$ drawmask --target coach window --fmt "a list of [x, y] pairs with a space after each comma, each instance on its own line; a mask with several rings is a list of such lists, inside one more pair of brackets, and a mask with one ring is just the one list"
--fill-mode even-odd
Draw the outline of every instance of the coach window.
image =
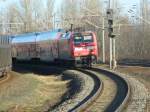
[[3, 40], [4, 40], [3, 43], [5, 46], [6, 42], [6, 37], [4, 37]]
[[8, 35], [7, 37], [7, 40], [6, 41], [8, 45]]
[[5, 44], [7, 44], [8, 40], [7, 36], [6, 35], [5, 39], [6, 37]]
[[9, 44], [9, 37], [7, 37], [7, 44]]
[[2, 36], [2, 46], [4, 43], [4, 38]]
[[6, 37], [6, 44], [8, 44], [8, 37]]
[[10, 40], [11, 38], [9, 36], [8, 40], [8, 44], [10, 44]]
[[6, 38], [5, 42], [7, 45], [8, 41], [8, 37], [6, 35], [5, 39]]
[[70, 32], [66, 33], [65, 37], [68, 38], [70, 37], [70, 33], [68, 33]]
[[3, 38], [1, 36], [1, 44], [3, 44]]
[[7, 37], [7, 44], [9, 44], [9, 37]]
[[3, 44], [3, 38], [1, 36], [1, 44]]
[[6, 42], [7, 38], [5, 36], [4, 38], [4, 45], [6, 45]]
[[61, 37], [63, 40], [66, 36], [66, 34], [62, 34]]
[[4, 37], [4, 43], [6, 46], [7, 42], [7, 37]]
[[9, 37], [7, 35], [7, 45], [9, 42]]
[[3, 46], [5, 43], [5, 38], [3, 37], [2, 41], [3, 39]]

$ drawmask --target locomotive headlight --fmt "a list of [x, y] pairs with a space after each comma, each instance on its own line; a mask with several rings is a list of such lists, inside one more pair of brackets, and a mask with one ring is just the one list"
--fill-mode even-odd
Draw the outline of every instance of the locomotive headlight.
[[81, 47], [79, 48], [75, 48], [75, 51], [80, 51], [84, 49]]
[[93, 50], [94, 48], [94, 46], [87, 46], [88, 51], [89, 50]]

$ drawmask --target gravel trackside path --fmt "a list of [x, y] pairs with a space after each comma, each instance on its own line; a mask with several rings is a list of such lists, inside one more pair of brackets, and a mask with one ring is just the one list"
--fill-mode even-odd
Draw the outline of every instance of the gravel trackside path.
[[74, 74], [74, 76], [75, 76], [80, 80], [78, 80], [79, 82], [77, 83], [80, 83], [80, 91], [79, 91], [76, 93], [70, 98], [61, 104], [53, 110], [49, 111], [52, 112], [67, 112], [71, 110], [71, 109], [77, 105], [88, 96], [93, 89], [94, 83], [93, 79], [89, 76], [81, 72], [74, 70], [70, 70], [66, 71], [71, 73], [69, 74]]

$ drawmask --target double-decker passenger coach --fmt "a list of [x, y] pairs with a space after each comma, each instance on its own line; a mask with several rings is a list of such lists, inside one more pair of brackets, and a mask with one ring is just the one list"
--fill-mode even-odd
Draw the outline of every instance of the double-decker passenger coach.
[[2, 35], [0, 37], [0, 77], [7, 74], [7, 73], [11, 68], [12, 61], [10, 60], [12, 60], [11, 57], [11, 43], [10, 36], [6, 36]]
[[58, 53], [57, 42], [61, 34], [62, 33], [58, 30], [59, 31], [52, 31], [32, 33], [23, 34], [19, 35], [13, 36], [12, 45], [12, 56], [13, 60], [17, 60], [21, 61], [26, 60], [24, 61], [30, 60], [34, 60], [39, 61], [37, 60], [48, 62], [53, 62], [57, 57], [58, 59]]

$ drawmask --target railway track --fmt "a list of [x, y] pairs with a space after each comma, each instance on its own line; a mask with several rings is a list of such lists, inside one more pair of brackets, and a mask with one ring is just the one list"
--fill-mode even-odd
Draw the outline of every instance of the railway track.
[[[94, 74], [99, 78], [101, 79], [101, 89], [99, 93], [100, 94], [98, 94], [94, 97], [96, 98], [92, 100], [94, 101], [90, 101], [90, 100], [88, 101], [92, 103], [88, 105], [87, 108], [83, 109], [85, 111], [94, 111], [96, 112], [101, 111], [105, 111], [107, 108], [111, 103], [115, 97], [117, 89], [117, 85], [116, 84], [111, 78], [104, 75], [100, 73], [100, 74], [96, 72], [93, 70], [86, 70], [86, 71]], [[113, 111], [112, 107], [111, 110]]]
[[[58, 108], [60, 109], [54, 111], [74, 112], [74, 111], [77, 112], [83, 111], [88, 112], [99, 112], [104, 111], [109, 112], [118, 111], [116, 112], [123, 110], [126, 105], [130, 92], [130, 88], [128, 82], [123, 78], [116, 74], [109, 71], [104, 70], [99, 68], [94, 68], [90, 69], [78, 69], [74, 70], [77, 71], [81, 72], [81, 75], [85, 74], [92, 78], [94, 83], [89, 82], [94, 85], [93, 86], [92, 90], [87, 91], [89, 94], [82, 94], [80, 98], [76, 99], [71, 99], [75, 101], [68, 101], [59, 107]], [[77, 101], [79, 102], [75, 105], [71, 103], [73, 102], [76, 102]], [[87, 86], [88, 84], [84, 85]], [[88, 82], [88, 80], [85, 81]], [[86, 95], [86, 97], [84, 96]], [[89, 87], [90, 89], [90, 86]]]
[[[96, 68], [88, 69], [72, 69], [71, 72], [68, 72], [68, 76], [71, 75], [77, 75], [74, 77], [81, 77], [80, 79], [83, 80], [84, 86], [79, 89], [74, 87], [73, 90], [77, 89], [81, 91], [76, 91], [79, 92], [75, 94], [67, 99], [66, 99], [61, 102], [52, 109], [49, 110], [49, 112], [57, 112], [55, 111], [62, 112], [82, 111], [89, 112], [99, 112], [104, 111], [108, 112], [117, 111], [121, 111], [125, 106], [127, 102], [130, 92], [130, 88], [128, 82], [123, 78], [116, 74], [109, 71], [98, 68], [94, 67]], [[42, 71], [45, 71], [49, 69], [48, 65], [47, 67], [46, 65], [47, 69], [44, 68], [46, 67], [41, 67]], [[68, 70], [67, 68], [59, 67], [57, 67], [62, 69]], [[81, 83], [80, 82], [79, 80], [75, 80], [79, 82], [75, 82], [77, 83]], [[38, 65], [38, 70], [40, 70]], [[54, 66], [53, 70], [55, 68]]]
[[126, 103], [129, 96], [130, 90], [130, 88], [127, 81], [121, 77], [114, 73], [97, 68], [93, 68], [89, 70], [88, 69], [82, 70], [84, 69], [76, 69], [79, 71], [88, 75], [92, 77], [94, 81], [94, 85], [93, 89], [87, 97], [71, 109], [69, 110], [70, 112], [75, 111], [83, 111], [88, 112], [92, 111], [97, 112], [104, 111], [108, 112], [117, 111], [121, 111], [124, 107]]

